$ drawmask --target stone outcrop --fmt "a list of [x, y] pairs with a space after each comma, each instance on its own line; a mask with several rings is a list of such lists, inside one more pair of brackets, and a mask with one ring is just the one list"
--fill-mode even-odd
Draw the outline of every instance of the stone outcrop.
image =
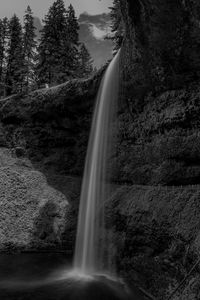
[[62, 247], [62, 235], [68, 225], [66, 216], [69, 211], [69, 203], [63, 194], [49, 186], [44, 175], [33, 168], [29, 160], [25, 158], [17, 158], [15, 153], [5, 148], [0, 148], [0, 251], [26, 251], [43, 249], [48, 250], [58, 249]]

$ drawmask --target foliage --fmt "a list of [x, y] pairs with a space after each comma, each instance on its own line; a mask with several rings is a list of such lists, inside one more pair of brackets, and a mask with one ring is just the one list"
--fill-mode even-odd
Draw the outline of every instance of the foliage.
[[79, 43], [79, 37], [78, 33], [79, 27], [77, 19], [75, 15], [75, 12], [73, 6], [70, 4], [67, 11], [67, 31], [68, 37], [70, 42], [77, 46]]
[[50, 8], [49, 11], [44, 20], [44, 27], [42, 31], [42, 35], [39, 47], [39, 54], [38, 75], [40, 83], [47, 83], [53, 85], [61, 83], [65, 81], [70, 78], [76, 77], [79, 68], [78, 59], [79, 55], [78, 50], [79, 41], [78, 32], [79, 27], [78, 23], [73, 6], [71, 4], [66, 11], [63, 0], [56, 0]]
[[93, 70], [93, 61], [85, 45], [83, 43], [80, 48], [79, 59], [80, 60], [79, 65], [80, 63], [79, 70], [79, 76], [82, 77], [87, 77], [92, 74]]
[[21, 92], [22, 90], [23, 74], [24, 63], [23, 56], [23, 42], [22, 27], [19, 19], [15, 14], [11, 19], [9, 23], [9, 41], [7, 55], [7, 59], [6, 76], [5, 80], [6, 88], [6, 94], [9, 95], [13, 93]]
[[23, 42], [23, 46], [24, 66], [24, 82], [25, 90], [28, 92], [31, 87], [34, 86], [35, 82], [35, 76], [36, 52], [36, 46], [37, 44], [35, 38], [36, 38], [35, 31], [33, 14], [31, 9], [28, 5], [24, 18], [24, 27]]
[[6, 58], [5, 60], [6, 52], [7, 37], [8, 33], [8, 19], [6, 18], [2, 19], [4, 20], [0, 20], [0, 95], [3, 95], [5, 88], [4, 82], [5, 78], [5, 66]]
[[65, 58], [65, 67], [68, 71], [68, 76], [73, 77], [77, 77], [77, 75], [79, 71], [79, 63], [78, 65], [79, 52], [78, 48], [79, 44], [79, 37], [78, 33], [79, 27], [78, 23], [73, 6], [70, 4], [67, 11], [67, 28], [66, 32], [68, 39], [68, 43], [67, 48], [68, 52]]
[[56, 0], [50, 8], [47, 15], [45, 16], [43, 29], [41, 32], [41, 37], [40, 44], [38, 49], [39, 53], [39, 63], [37, 67], [38, 75], [40, 83], [56, 84], [60, 82], [60, 79], [66, 76], [63, 66], [63, 59], [65, 52], [65, 47], [67, 42], [66, 27], [67, 27], [66, 10], [64, 6], [64, 2], [61, 0]]
[[44, 26], [41, 32], [41, 38], [38, 45], [36, 39], [33, 14], [29, 5], [25, 11], [23, 29], [18, 18], [15, 14], [9, 22], [6, 18], [0, 21], [0, 96], [8, 96], [15, 93], [25, 93], [47, 84], [51, 86], [66, 82], [68, 79], [87, 77], [93, 72], [92, 60], [88, 51], [83, 45], [80, 45], [78, 32], [79, 26], [72, 4], [66, 9], [63, 0], [56, 0], [52, 5], [44, 19]]

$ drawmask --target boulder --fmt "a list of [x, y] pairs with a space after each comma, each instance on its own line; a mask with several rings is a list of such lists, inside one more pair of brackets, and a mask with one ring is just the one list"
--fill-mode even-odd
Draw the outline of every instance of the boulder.
[[67, 224], [67, 213], [69, 209], [69, 204], [65, 196], [60, 192], [49, 186], [44, 175], [33, 168], [29, 160], [24, 158], [17, 158], [13, 152], [5, 148], [0, 148], [0, 251], [13, 251], [43, 249], [53, 249], [62, 245], [62, 235]]

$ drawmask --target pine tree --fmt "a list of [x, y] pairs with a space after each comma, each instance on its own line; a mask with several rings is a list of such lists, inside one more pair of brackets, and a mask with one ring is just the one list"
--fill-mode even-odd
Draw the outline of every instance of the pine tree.
[[78, 21], [75, 15], [75, 11], [72, 5], [70, 4], [67, 11], [67, 32], [69, 41], [73, 44], [77, 46], [79, 45], [79, 33], [78, 35], [79, 26]]
[[83, 43], [80, 48], [79, 59], [80, 63], [79, 70], [79, 76], [82, 77], [86, 77], [90, 76], [93, 72], [94, 71], [93, 66], [93, 61], [85, 45]]
[[22, 27], [19, 19], [15, 14], [11, 19], [9, 23], [9, 41], [7, 55], [7, 68], [5, 81], [6, 87], [6, 94], [9, 95], [13, 93], [20, 92], [22, 91], [23, 72], [24, 68], [23, 51], [23, 42]]
[[118, 50], [121, 46], [123, 39], [124, 33], [124, 29], [123, 20], [121, 12], [121, 7], [120, 0], [115, 0], [113, 1], [113, 5], [114, 6], [110, 7], [111, 11], [110, 14], [112, 22], [112, 27], [111, 25], [113, 36], [111, 37], [108, 38], [111, 39], [114, 41], [114, 50]]
[[72, 5], [70, 4], [67, 11], [67, 26], [66, 30], [67, 40], [66, 46], [67, 54], [65, 57], [65, 69], [67, 70], [69, 78], [70, 77], [76, 77], [78, 72], [78, 70], [79, 64], [78, 66], [79, 58], [79, 53], [78, 49], [79, 43], [79, 35], [78, 30], [79, 32], [79, 26], [78, 21], [75, 14], [75, 11]]
[[6, 45], [7, 41], [8, 27], [8, 19], [6, 18], [2, 19], [4, 20], [0, 20], [0, 94], [2, 95], [5, 88], [5, 72], [6, 54]]
[[36, 35], [35, 34], [34, 20], [32, 11], [30, 7], [31, 6], [28, 6], [25, 12], [24, 21], [24, 25], [23, 29], [24, 29], [23, 43], [23, 47], [24, 63], [25, 63], [24, 67], [24, 83], [26, 91], [28, 91], [30, 87], [30, 86], [34, 84], [35, 77], [35, 73], [36, 53], [36, 46], [37, 44], [35, 40]]
[[65, 53], [66, 41], [67, 37], [66, 34], [67, 22], [66, 15], [66, 11], [63, 0], [56, 0], [50, 8], [47, 15], [45, 16], [43, 29], [39, 47], [38, 49], [39, 53], [38, 76], [41, 83], [55, 84], [61, 82], [64, 78], [66, 76], [64, 67]]

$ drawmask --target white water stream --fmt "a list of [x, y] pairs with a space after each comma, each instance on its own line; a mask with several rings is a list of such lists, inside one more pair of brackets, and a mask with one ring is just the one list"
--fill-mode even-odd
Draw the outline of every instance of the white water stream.
[[86, 160], [82, 186], [78, 220], [78, 224], [74, 262], [74, 268], [83, 274], [91, 274], [104, 271], [111, 273], [110, 261], [112, 257], [107, 232], [104, 227], [104, 204], [108, 193], [107, 174], [108, 174], [107, 165], [112, 144], [112, 135], [113, 121], [116, 116], [117, 102], [118, 98], [119, 76], [119, 70], [120, 50], [114, 58], [108, 67], [101, 84], [98, 94], [92, 124]]

